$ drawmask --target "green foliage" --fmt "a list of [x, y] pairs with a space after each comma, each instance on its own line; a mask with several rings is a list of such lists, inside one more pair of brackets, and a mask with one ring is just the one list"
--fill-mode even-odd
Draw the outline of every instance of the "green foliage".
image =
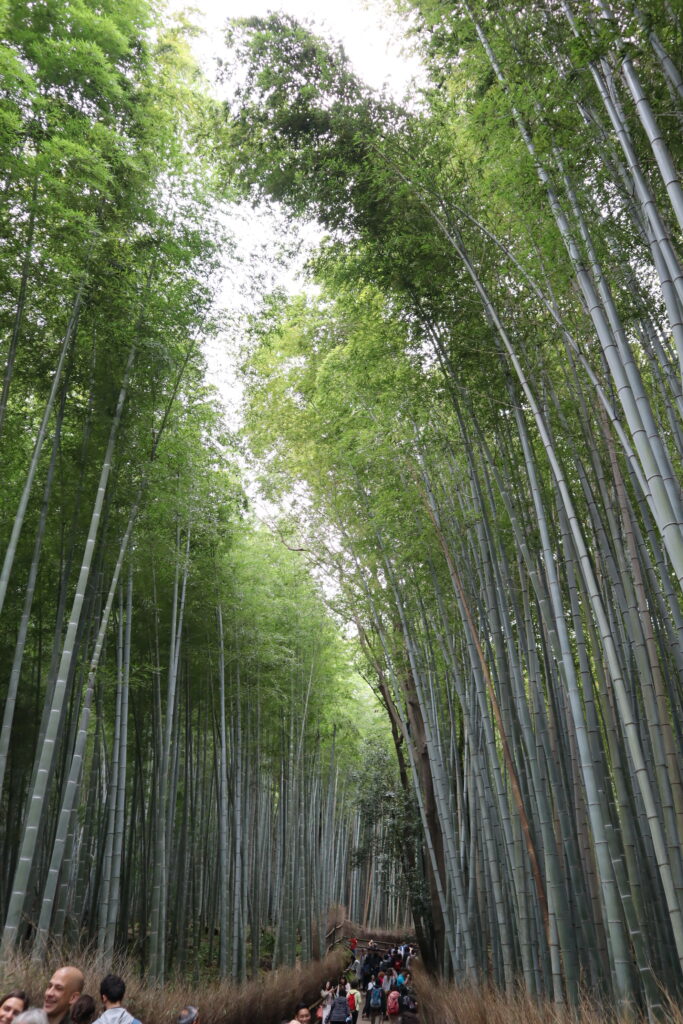
[[[229, 36], [239, 71], [224, 117], [225, 167], [246, 197], [281, 202], [292, 215], [314, 217], [330, 234], [310, 263], [316, 299], [269, 298], [254, 325], [246, 364], [247, 433], [270, 498], [289, 497], [288, 536], [299, 536], [340, 587], [337, 605], [354, 621], [365, 658], [391, 717], [396, 749], [414, 772], [429, 849], [428, 882], [435, 920], [455, 974], [484, 971], [511, 986], [521, 970], [530, 989], [538, 987], [538, 950], [549, 950], [556, 999], [577, 999], [585, 970], [603, 978], [594, 954], [595, 928], [622, 951], [606, 984], [623, 998], [657, 999], [642, 969], [647, 962], [679, 985], [683, 942], [677, 899], [667, 897], [658, 910], [679, 937], [672, 975], [661, 947], [626, 951], [645, 910], [632, 912], [601, 853], [616, 834], [611, 805], [596, 795], [622, 783], [618, 827], [629, 819], [627, 786], [652, 810], [658, 870], [667, 880], [680, 870], [658, 823], [679, 776], [654, 769], [677, 719], [678, 683], [662, 689], [656, 725], [636, 678], [681, 678], [667, 641], [676, 631], [683, 552], [664, 506], [678, 507], [683, 445], [680, 424], [681, 318], [666, 275], [679, 280], [678, 179], [662, 162], [680, 158], [681, 78], [670, 59], [680, 52], [680, 21], [672, 7], [536, 3], [499, 5], [416, 0], [400, 5], [411, 14], [430, 79], [411, 111], [372, 95], [353, 77], [341, 51], [282, 16], [239, 22]], [[591, 822], [583, 837], [594, 856], [606, 912], [586, 927], [565, 853], [584, 809]], [[637, 655], [632, 630], [655, 614], [661, 631], [649, 665]], [[652, 612], [663, 579], [676, 608]], [[645, 881], [633, 858], [626, 870], [635, 893]], [[676, 569], [663, 571], [662, 544]], [[624, 750], [609, 729], [623, 730]], [[556, 752], [569, 734], [566, 758]]]
[[[312, 794], [335, 781], [330, 759], [336, 737], [343, 737], [342, 767], [353, 760], [360, 739], [351, 705], [357, 683], [346, 643], [300, 556], [256, 526], [248, 511], [236, 446], [214, 392], [206, 385], [201, 345], [223, 327], [217, 304], [221, 273], [232, 246], [221, 224], [224, 193], [208, 132], [216, 112], [187, 42], [196, 30], [183, 19], [166, 23], [147, 0], [51, 0], [2, 6], [0, 22], [0, 173], [5, 201], [0, 216], [0, 321], [5, 339], [0, 444], [3, 466], [0, 535], [9, 538], [68, 323], [70, 343], [21, 529], [0, 627], [1, 696], [5, 697], [12, 660], [20, 665], [14, 723], [1, 749], [8, 762], [1, 779], [3, 869], [0, 880], [0, 916], [6, 916], [34, 762], [42, 751], [41, 704], [50, 709], [57, 665], [69, 660], [63, 700], [50, 714], [59, 718], [59, 739], [39, 825], [41, 857], [17, 923], [18, 941], [34, 941], [23, 921], [51, 921], [59, 941], [92, 941], [108, 956], [116, 942], [147, 959], [162, 900], [144, 881], [162, 875], [169, 953], [151, 966], [161, 976], [165, 958], [203, 971], [217, 962], [220, 897], [215, 865], [220, 816], [227, 808], [235, 821], [232, 864], [254, 872], [249, 887], [259, 889], [261, 864], [248, 865], [245, 836], [256, 836], [275, 871], [282, 870], [270, 833], [292, 825], [283, 810], [301, 782], [303, 757], [314, 767], [304, 781]], [[129, 668], [128, 771], [124, 797], [118, 794], [124, 647]], [[108, 444], [114, 452], [97, 530], [90, 530], [93, 506]], [[257, 962], [260, 931], [280, 913], [265, 895], [249, 945]], [[114, 826], [120, 841], [114, 932], [104, 919], [113, 897]], [[80, 610], [72, 649], [63, 651], [64, 624], [78, 596]], [[57, 898], [48, 892], [50, 857], [66, 857]], [[83, 752], [74, 746], [87, 692], [93, 704]], [[208, 922], [205, 897], [195, 901], [194, 879], [204, 873], [212, 892]], [[77, 583], [87, 536], [93, 563], [80, 592]], [[63, 815], [67, 777], [77, 787], [74, 814]], [[101, 616], [116, 572], [119, 584], [109, 622]], [[168, 828], [168, 860], [159, 851], [158, 834]], [[124, 412], [115, 437], [111, 430], [120, 401]], [[201, 807], [196, 840], [187, 830]], [[94, 646], [101, 626], [105, 628], [102, 652]], [[17, 644], [24, 611], [29, 628]], [[322, 906], [306, 922], [313, 930]], [[221, 688], [227, 713], [221, 726]], [[219, 766], [224, 738], [227, 764]]]
[[366, 747], [360, 762], [352, 773], [353, 791], [355, 795], [355, 808], [361, 822], [360, 840], [354, 851], [353, 862], [355, 866], [372, 866], [384, 887], [391, 886], [392, 868], [401, 863], [403, 870], [402, 880], [413, 908], [420, 913], [429, 913], [429, 898], [420, 851], [423, 840], [422, 825], [414, 795], [402, 790], [394, 754], [389, 749], [388, 744], [382, 744], [376, 728], [371, 743]]

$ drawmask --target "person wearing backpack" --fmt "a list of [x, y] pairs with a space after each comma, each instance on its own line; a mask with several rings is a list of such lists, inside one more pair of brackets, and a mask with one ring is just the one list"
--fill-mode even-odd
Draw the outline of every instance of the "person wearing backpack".
[[400, 1024], [419, 1024], [417, 1009], [417, 1003], [412, 989], [407, 986], [404, 986], [400, 996]]
[[384, 1017], [386, 1006], [386, 1000], [380, 980], [376, 979], [372, 985], [368, 990], [369, 994], [368, 1005], [369, 1013], [371, 1024], [381, 1024]]
[[370, 995], [376, 980], [374, 974], [370, 974], [367, 979], [364, 991], [364, 1004], [363, 1008], [362, 1019], [369, 1019], [370, 1013]]
[[340, 981], [332, 1000], [330, 1013], [327, 1019], [330, 1024], [345, 1024], [352, 1019], [347, 1001], [346, 981]]
[[397, 1019], [400, 1012], [400, 996], [397, 988], [392, 988], [387, 997], [386, 1004], [386, 1012], [388, 1017], [391, 1018]]
[[356, 983], [352, 982], [348, 992], [347, 993], [347, 1001], [352, 1019], [352, 1024], [357, 1024], [361, 1002], [361, 994]]

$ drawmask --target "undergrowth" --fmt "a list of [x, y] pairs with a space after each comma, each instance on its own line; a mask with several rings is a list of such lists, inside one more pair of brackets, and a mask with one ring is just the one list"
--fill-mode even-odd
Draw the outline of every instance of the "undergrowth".
[[[549, 1000], [534, 999], [521, 989], [513, 994], [485, 986], [447, 984], [431, 977], [424, 971], [417, 969], [414, 974], [420, 1010], [420, 1024], [642, 1024], [648, 1021], [647, 1014], [619, 1014], [617, 1008], [601, 1005], [585, 996], [578, 1007], [561, 1006]], [[663, 996], [661, 1011], [656, 1018], [664, 1024], [683, 1024], [683, 1010]]]
[[26, 956], [16, 955], [0, 968], [0, 995], [16, 986], [25, 989], [33, 1006], [42, 1006], [46, 983], [55, 969], [68, 963], [78, 966], [85, 975], [85, 990], [99, 1003], [99, 984], [103, 976], [111, 970], [121, 975], [126, 982], [125, 1007], [144, 1024], [175, 1024], [180, 1009], [188, 1003], [199, 1007], [201, 1024], [277, 1024], [292, 1017], [297, 1003], [304, 1000], [311, 1007], [318, 1001], [324, 981], [336, 979], [348, 959], [348, 952], [339, 948], [320, 961], [312, 961], [300, 967], [277, 969], [241, 984], [225, 981], [203, 982], [197, 987], [179, 979], [171, 979], [161, 987], [154, 986], [140, 976], [137, 964], [120, 958], [112, 964], [105, 964], [98, 956], [73, 954], [51, 957], [46, 964]]

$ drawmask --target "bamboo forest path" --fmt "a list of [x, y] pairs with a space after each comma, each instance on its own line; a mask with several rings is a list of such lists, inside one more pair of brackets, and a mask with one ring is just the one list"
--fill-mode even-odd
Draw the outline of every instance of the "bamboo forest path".
[[[329, 957], [342, 954], [344, 966], [338, 974], [331, 974], [325, 979], [324, 986], [328, 981], [334, 984], [344, 975], [348, 980], [360, 976], [360, 965], [367, 954], [374, 949], [381, 959], [380, 971], [386, 969], [384, 962], [386, 955], [402, 946], [410, 946], [413, 953], [419, 957], [419, 948], [413, 934], [405, 930], [401, 932], [373, 931], [344, 918], [334, 922], [325, 937]], [[313, 1021], [322, 1003], [320, 995], [313, 1003], [308, 1003], [303, 994], [295, 1005], [306, 1002]], [[364, 1018], [365, 991], [360, 983], [358, 987], [363, 995], [363, 1002], [357, 1007], [356, 1022]], [[402, 969], [404, 973], [408, 968], [405, 964]], [[289, 1018], [286, 1023], [283, 1018], [282, 1024], [289, 1024]]]

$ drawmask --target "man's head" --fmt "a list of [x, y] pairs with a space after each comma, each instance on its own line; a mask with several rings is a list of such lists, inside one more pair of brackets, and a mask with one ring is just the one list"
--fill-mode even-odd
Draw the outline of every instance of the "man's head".
[[177, 1019], [177, 1024], [199, 1024], [199, 1015], [198, 1008], [188, 1004], [187, 1006], [183, 1007]]
[[71, 1007], [75, 1003], [83, 989], [84, 983], [84, 976], [78, 968], [71, 966], [65, 966], [54, 972], [45, 992], [43, 1008], [51, 1024], [56, 1024], [67, 1014]]
[[124, 996], [126, 987], [122, 978], [114, 974], [107, 974], [100, 983], [100, 994], [104, 1003], [110, 1005], [115, 1005], [120, 1004]]

